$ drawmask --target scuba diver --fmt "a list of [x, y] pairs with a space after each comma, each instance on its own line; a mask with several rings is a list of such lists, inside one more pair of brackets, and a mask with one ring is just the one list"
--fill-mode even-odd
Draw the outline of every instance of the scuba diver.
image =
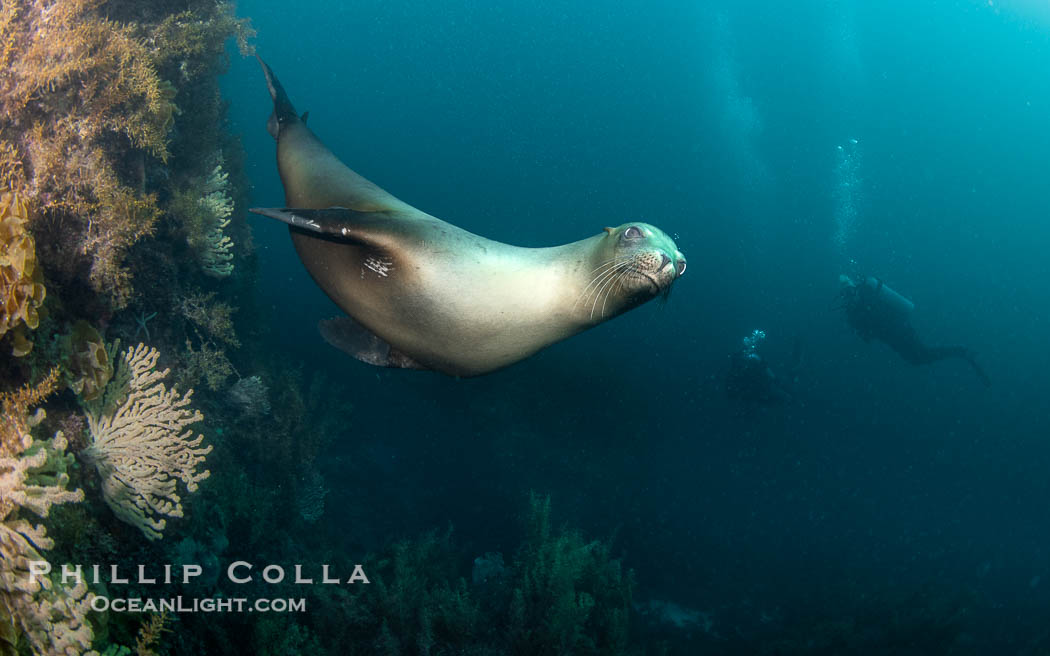
[[884, 284], [882, 280], [870, 276], [854, 278], [844, 274], [840, 278], [841, 289], [840, 298], [849, 324], [866, 343], [874, 339], [884, 342], [904, 359], [914, 365], [924, 365], [950, 358], [959, 358], [968, 362], [984, 385], [989, 386], [991, 382], [984, 370], [976, 361], [974, 351], [962, 346], [927, 346], [919, 338], [910, 320], [910, 315], [915, 306], [912, 302]]
[[766, 338], [766, 332], [759, 330], [755, 330], [743, 340], [743, 348], [730, 355], [730, 368], [726, 376], [725, 385], [727, 395], [732, 399], [737, 399], [749, 405], [770, 406], [788, 402], [793, 398], [788, 389], [789, 384], [794, 381], [795, 374], [801, 362], [801, 342], [796, 338], [790, 366], [786, 378], [782, 379], [776, 375], [759, 353], [759, 346]]

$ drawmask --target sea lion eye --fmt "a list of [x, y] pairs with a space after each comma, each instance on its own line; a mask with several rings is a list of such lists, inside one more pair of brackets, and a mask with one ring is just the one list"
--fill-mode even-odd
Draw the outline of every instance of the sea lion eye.
[[683, 275], [686, 270], [687, 266], [687, 262], [683, 259], [678, 261], [677, 266], [677, 276]]
[[638, 239], [643, 237], [642, 231], [636, 226], [630, 226], [625, 230], [624, 235], [625, 239]]

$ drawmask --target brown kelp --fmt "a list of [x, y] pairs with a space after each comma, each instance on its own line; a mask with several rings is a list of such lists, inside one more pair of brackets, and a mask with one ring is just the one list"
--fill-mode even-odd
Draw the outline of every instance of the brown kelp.
[[[190, 152], [193, 145], [177, 141], [205, 141], [217, 128], [174, 139], [173, 130], [180, 121], [197, 128], [209, 105], [213, 115], [222, 111], [212, 78], [221, 63], [223, 41], [235, 35], [243, 44], [251, 31], [221, 3], [123, 3], [100, 0], [37, 0], [26, 3], [4, 3], [0, 16], [0, 112], [0, 188], [18, 190], [40, 213], [29, 227], [46, 235], [49, 275], [68, 283], [82, 276], [111, 308], [125, 307], [136, 293], [126, 261], [129, 249], [156, 230], [164, 215], [162, 199], [174, 193], [173, 172], [207, 167], [207, 163], [174, 159]], [[184, 119], [180, 107], [192, 103], [195, 111]]]

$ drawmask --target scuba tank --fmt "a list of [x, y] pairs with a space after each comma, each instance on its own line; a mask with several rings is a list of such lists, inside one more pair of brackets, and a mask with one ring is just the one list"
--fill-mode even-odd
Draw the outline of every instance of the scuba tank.
[[908, 299], [886, 285], [880, 280], [871, 276], [867, 276], [859, 287], [865, 302], [872, 307], [900, 317], [905, 319], [914, 309], [914, 304]]

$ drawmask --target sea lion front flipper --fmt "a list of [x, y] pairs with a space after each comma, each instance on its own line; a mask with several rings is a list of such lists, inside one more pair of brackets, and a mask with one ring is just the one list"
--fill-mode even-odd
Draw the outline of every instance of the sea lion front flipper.
[[407, 356], [393, 348], [386, 342], [350, 317], [339, 317], [320, 321], [318, 325], [320, 333], [330, 345], [343, 351], [357, 359], [375, 366], [410, 369], [428, 369]]
[[397, 213], [384, 211], [364, 212], [341, 207], [331, 207], [322, 209], [288, 208], [250, 208], [250, 212], [262, 215], [279, 220], [294, 228], [342, 240], [376, 246], [382, 246], [383, 236], [393, 234], [400, 223]]

